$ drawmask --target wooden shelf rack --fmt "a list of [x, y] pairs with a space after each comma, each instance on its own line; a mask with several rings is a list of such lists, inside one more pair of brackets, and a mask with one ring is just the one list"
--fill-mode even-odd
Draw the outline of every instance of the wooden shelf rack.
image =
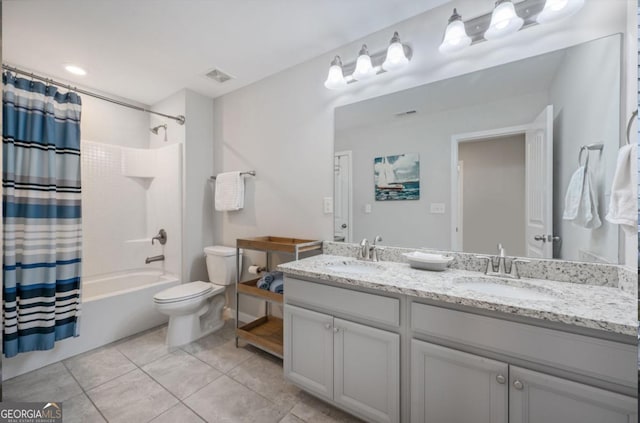
[[[281, 358], [283, 357], [283, 320], [270, 314], [270, 303], [283, 304], [283, 295], [256, 287], [259, 278], [241, 282], [241, 269], [239, 265], [240, 249], [262, 251], [266, 253], [266, 267], [270, 265], [270, 254], [274, 252], [292, 254], [295, 260], [299, 259], [301, 254], [322, 250], [322, 241], [270, 236], [237, 239], [236, 246], [236, 345], [237, 348], [239, 339]], [[240, 325], [239, 318], [240, 299], [242, 295], [246, 295], [265, 300], [265, 315], [251, 322]]]

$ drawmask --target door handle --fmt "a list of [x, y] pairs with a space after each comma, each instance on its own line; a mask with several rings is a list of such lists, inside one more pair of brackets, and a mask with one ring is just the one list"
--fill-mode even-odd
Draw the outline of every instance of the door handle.
[[343, 229], [347, 228], [347, 224], [345, 223], [344, 222], [341, 226], [342, 230]]
[[539, 241], [546, 242], [547, 238], [545, 235], [535, 235], [534, 238], [534, 240]]
[[537, 241], [548, 242], [558, 242], [562, 239], [558, 236], [550, 235], [535, 235], [533, 239]]

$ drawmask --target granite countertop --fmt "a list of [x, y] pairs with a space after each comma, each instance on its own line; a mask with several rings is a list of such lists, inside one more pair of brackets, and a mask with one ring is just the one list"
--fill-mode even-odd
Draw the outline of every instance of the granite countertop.
[[[636, 298], [615, 287], [599, 286], [525, 278], [518, 280], [504, 280], [465, 270], [450, 269], [443, 272], [433, 272], [410, 268], [408, 264], [388, 261], [372, 263], [347, 257], [324, 254], [277, 266], [279, 270], [292, 277], [303, 277], [332, 282], [341, 285], [367, 288], [386, 292], [395, 293], [531, 318], [605, 331], [618, 334], [636, 336], [638, 324], [636, 317]], [[491, 279], [499, 283], [528, 288], [539, 294], [537, 299], [520, 299], [479, 292], [460, 286], [462, 282], [472, 282]], [[373, 268], [371, 272], [355, 274], [338, 270], [343, 264], [356, 263]]]

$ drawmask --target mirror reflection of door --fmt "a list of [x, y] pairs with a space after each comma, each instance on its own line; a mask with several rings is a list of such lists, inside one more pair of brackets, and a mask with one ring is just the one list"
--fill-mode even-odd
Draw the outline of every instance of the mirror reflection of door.
[[553, 233], [552, 211], [553, 207], [552, 185], [553, 145], [552, 123], [553, 107], [548, 105], [529, 126], [518, 128], [506, 128], [454, 136], [454, 142], [458, 149], [457, 160], [457, 222], [456, 229], [457, 248], [468, 252], [495, 254], [498, 243], [502, 244], [509, 255], [545, 258], [551, 258], [553, 253], [552, 243], [545, 240], [547, 235]]
[[351, 226], [352, 216], [352, 210], [351, 206], [352, 200], [352, 181], [351, 177], [352, 159], [351, 151], [343, 151], [334, 153], [334, 241], [341, 242], [352, 242], [352, 231]]

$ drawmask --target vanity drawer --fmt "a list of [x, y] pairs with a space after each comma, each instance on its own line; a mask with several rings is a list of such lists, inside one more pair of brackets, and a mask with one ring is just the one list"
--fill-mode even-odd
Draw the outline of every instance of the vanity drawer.
[[431, 336], [474, 347], [577, 373], [626, 386], [636, 386], [636, 346], [519, 323], [423, 304], [413, 303], [411, 307], [411, 328], [414, 333]]
[[354, 317], [397, 327], [400, 325], [400, 303], [398, 299], [347, 289], [340, 288], [319, 283], [305, 281], [285, 276], [285, 300], [288, 302], [292, 300], [307, 305], [319, 307], [327, 311], [340, 313]]

